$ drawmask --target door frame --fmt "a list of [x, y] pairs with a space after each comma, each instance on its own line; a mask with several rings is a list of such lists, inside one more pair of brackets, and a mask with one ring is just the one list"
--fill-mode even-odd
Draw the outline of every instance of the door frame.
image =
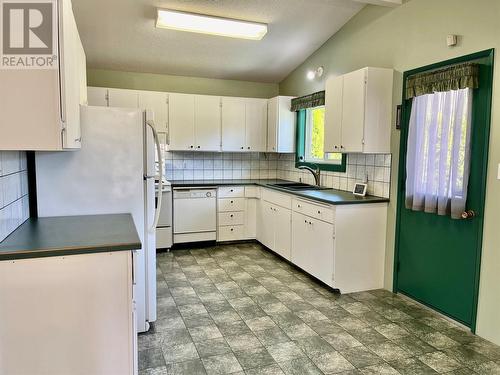
[[[476, 240], [476, 265], [474, 285], [473, 305], [471, 330], [474, 334], [476, 328], [477, 310], [480, 278], [484, 215], [486, 189], [490, 131], [493, 81], [494, 55], [494, 49], [486, 50], [451, 59], [432, 64], [403, 72], [402, 108], [398, 176], [397, 204], [394, 258], [393, 277], [393, 293], [404, 293], [398, 290], [399, 250], [401, 223], [401, 213], [404, 208], [404, 198], [403, 194], [405, 185], [406, 175], [406, 157], [408, 128], [411, 111], [411, 100], [406, 100], [405, 97], [407, 77], [415, 74], [448, 66], [484, 58], [488, 59], [490, 66], [488, 70], [488, 76], [482, 79], [481, 83], [487, 85], [486, 105], [487, 107], [485, 129], [483, 141], [485, 145], [481, 170], [480, 206], [477, 208], [481, 214], [475, 219], [479, 221], [479, 234]], [[417, 301], [425, 305], [423, 301]]]

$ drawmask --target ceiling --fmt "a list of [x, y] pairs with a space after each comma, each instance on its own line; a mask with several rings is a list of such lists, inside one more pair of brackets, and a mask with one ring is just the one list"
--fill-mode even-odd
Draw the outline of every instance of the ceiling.
[[[363, 4], [348, 0], [73, 0], [73, 7], [77, 23], [86, 53], [88, 67], [125, 71], [144, 72], [263, 82], [280, 82], [337, 31], [362, 8]], [[259, 22], [268, 23], [268, 34], [260, 41], [245, 40], [155, 28], [157, 7], [193, 12]]]

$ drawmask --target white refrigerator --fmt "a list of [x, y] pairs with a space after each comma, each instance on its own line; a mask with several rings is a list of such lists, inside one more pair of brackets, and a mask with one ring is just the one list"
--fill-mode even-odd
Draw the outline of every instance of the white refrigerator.
[[136, 282], [134, 289], [138, 332], [146, 332], [149, 328], [149, 322], [156, 321], [156, 243], [154, 223], [155, 213], [155, 140], [153, 131], [147, 123], [152, 114], [140, 110], [85, 106], [81, 110], [82, 150], [67, 152], [36, 152], [36, 170], [38, 213], [39, 217], [74, 215], [125, 213], [131, 212], [143, 247], [134, 253], [134, 269]]

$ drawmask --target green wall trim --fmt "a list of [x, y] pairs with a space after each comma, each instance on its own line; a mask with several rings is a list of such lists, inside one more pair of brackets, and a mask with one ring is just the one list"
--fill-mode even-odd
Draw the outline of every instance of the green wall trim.
[[297, 115], [296, 142], [296, 154], [295, 167], [297, 168], [300, 166], [308, 166], [312, 168], [317, 167], [321, 170], [328, 171], [345, 172], [347, 163], [347, 155], [345, 154], [342, 155], [342, 164], [318, 163], [312, 163], [303, 161], [305, 156], [305, 148], [306, 114], [306, 110], [299, 110], [297, 111]]
[[113, 70], [95, 69], [87, 69], [87, 82], [88, 86], [142, 90], [172, 92], [208, 95], [234, 96], [263, 98], [271, 98], [278, 95], [279, 91], [279, 87], [277, 83], [268, 83], [244, 81], [194, 77], [147, 73], [117, 71]]
[[[481, 214], [475, 219], [479, 221], [478, 236], [476, 240], [477, 246], [476, 272], [475, 276], [474, 287], [472, 319], [470, 327], [472, 332], [475, 333], [476, 329], [480, 279], [484, 218], [486, 192], [490, 129], [491, 123], [492, 92], [493, 84], [494, 49], [486, 50], [451, 59], [428, 65], [407, 71], [403, 72], [403, 81], [402, 114], [398, 177], [395, 242], [394, 257], [393, 280], [393, 292], [398, 293], [398, 282], [399, 248], [401, 224], [400, 225], [401, 213], [404, 208], [404, 198], [403, 194], [404, 190], [406, 175], [406, 154], [408, 127], [411, 111], [411, 99], [406, 100], [404, 96], [406, 91], [406, 85], [407, 77], [419, 73], [439, 68], [446, 66], [484, 58], [488, 58], [490, 68], [487, 76], [480, 80], [481, 85], [487, 85], [487, 106], [484, 136], [485, 145], [483, 158], [482, 173], [480, 207], [477, 208]], [[448, 315], [445, 312], [439, 311], [445, 315]]]

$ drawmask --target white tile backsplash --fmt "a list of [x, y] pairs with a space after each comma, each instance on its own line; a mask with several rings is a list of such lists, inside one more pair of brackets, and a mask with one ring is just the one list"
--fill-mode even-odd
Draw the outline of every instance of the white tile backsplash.
[[27, 174], [27, 161], [25, 152], [15, 151], [0, 151], [0, 241], [2, 241], [29, 217], [28, 177]]
[[277, 177], [278, 161], [278, 155], [265, 153], [235, 153], [225, 152], [221, 153], [201, 152], [165, 152], [165, 175], [168, 180], [187, 180], [198, 179], [202, 180], [221, 179], [271, 179]]
[[[391, 154], [348, 154], [347, 161], [346, 172], [337, 172], [321, 171], [321, 182], [322, 186], [330, 187], [346, 191], [352, 191], [355, 183], [368, 180], [367, 192], [370, 194], [385, 197], [389, 197], [391, 174]], [[291, 154], [282, 154], [278, 160], [278, 168], [277, 177], [283, 179], [297, 181], [301, 181], [307, 183], [314, 183], [314, 179], [310, 172], [295, 168], [295, 155]]]

